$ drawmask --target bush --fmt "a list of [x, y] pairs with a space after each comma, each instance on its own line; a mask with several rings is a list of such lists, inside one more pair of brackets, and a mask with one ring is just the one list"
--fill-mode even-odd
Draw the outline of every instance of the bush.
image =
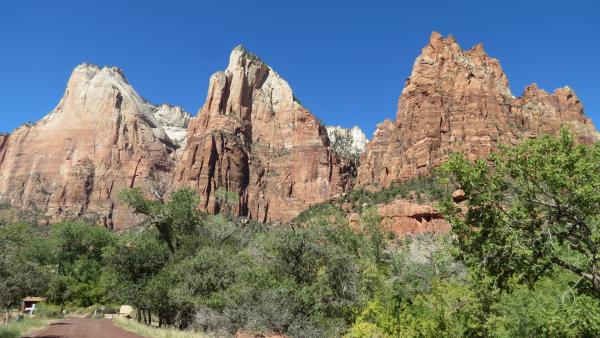
[[38, 316], [48, 318], [61, 318], [62, 316], [60, 306], [43, 302], [45, 303], [38, 303], [35, 313]]
[[370, 192], [364, 189], [358, 189], [350, 192], [341, 197], [340, 203], [350, 203], [353, 211], [359, 212], [363, 209], [364, 205], [371, 206], [388, 203], [399, 197], [404, 198], [412, 198], [418, 203], [431, 203], [440, 200], [447, 195], [447, 187], [438, 184], [436, 177], [420, 177], [404, 182], [394, 183], [390, 186], [375, 192]]

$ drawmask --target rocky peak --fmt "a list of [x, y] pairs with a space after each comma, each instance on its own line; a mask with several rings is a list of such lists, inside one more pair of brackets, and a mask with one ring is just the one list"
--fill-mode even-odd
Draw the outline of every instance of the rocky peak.
[[[225, 71], [215, 73], [210, 80], [208, 96], [207, 100], [201, 111], [200, 115], [206, 115], [205, 126], [209, 123], [218, 128], [225, 128], [231, 130], [238, 128], [251, 140], [289, 148], [293, 146], [294, 140], [288, 137], [282, 137], [281, 131], [271, 126], [291, 122], [294, 118], [293, 112], [304, 109], [295, 99], [290, 86], [281, 76], [259, 58], [242, 47], [238, 46], [232, 50], [228, 66]], [[224, 114], [228, 118], [221, 118]], [[228, 117], [237, 118], [233, 120]]]
[[563, 126], [567, 126], [573, 130], [581, 142], [589, 144], [600, 140], [600, 135], [595, 128], [591, 120], [585, 116], [583, 105], [573, 90], [567, 86], [557, 89], [552, 93], [543, 90], [534, 83], [526, 87], [521, 97], [513, 99], [511, 108], [513, 125], [517, 127], [515, 133], [521, 137], [535, 137], [541, 134], [554, 134]]
[[[73, 71], [68, 82], [66, 90], [57, 107], [38, 123], [56, 125], [75, 125], [86, 119], [123, 119], [123, 115], [136, 119], [141, 119], [150, 127], [155, 137], [161, 140], [171, 148], [179, 148], [185, 144], [185, 131], [190, 119], [190, 114], [184, 111], [181, 107], [171, 106], [166, 104], [155, 106], [139, 95], [127, 80], [122, 70], [116, 67], [101, 67], [85, 63], [76, 67]], [[106, 114], [106, 116], [98, 116], [98, 114]]]
[[120, 69], [113, 67], [100, 67], [93, 65], [83, 64], [76, 67], [72, 73], [63, 96], [54, 110], [38, 122], [15, 130], [0, 148], [0, 200], [8, 202], [15, 206], [40, 210], [48, 220], [58, 220], [76, 217], [85, 217], [111, 228], [117, 229], [131, 226], [136, 219], [116, 196], [122, 188], [138, 187], [149, 195], [164, 192], [170, 181], [177, 156], [178, 143], [185, 143], [185, 137], [177, 134], [185, 130], [190, 116], [177, 107], [153, 105], [141, 97], [130, 85]]
[[445, 38], [435, 31], [416, 60], [411, 74], [399, 99], [395, 125], [386, 122], [380, 125], [362, 157], [357, 180], [360, 185], [376, 184], [385, 186], [395, 181], [405, 180], [428, 173], [445, 160], [450, 152], [463, 152], [471, 159], [483, 158], [499, 144], [513, 144], [524, 138], [537, 136], [543, 133], [557, 133], [562, 125], [570, 125], [585, 143], [597, 138], [598, 134], [590, 121], [583, 113], [583, 107], [572, 90], [565, 88], [549, 94], [534, 85], [527, 87], [521, 98], [513, 98], [508, 86], [508, 80], [501, 67], [499, 61], [487, 55], [481, 43], [464, 52], [451, 36]]
[[261, 221], [276, 221], [289, 220], [311, 204], [321, 202], [344, 191], [350, 182], [349, 172], [353, 171], [352, 164], [345, 164], [330, 147], [325, 127], [295, 99], [291, 88], [287, 82], [262, 60], [239, 45], [232, 51], [227, 68], [211, 77], [206, 101], [198, 115], [190, 124], [188, 135], [189, 139], [175, 175], [175, 188], [186, 186], [197, 190], [202, 198], [200, 208], [212, 212], [217, 212], [223, 207], [215, 196], [215, 191], [222, 189], [234, 192], [241, 198], [235, 209], [237, 214]]
[[445, 39], [439, 32], [433, 31], [429, 38], [429, 42], [427, 46], [423, 48], [422, 53], [428, 55], [437, 53], [448, 52], [454, 52], [460, 50], [460, 48], [452, 35], [448, 35]]

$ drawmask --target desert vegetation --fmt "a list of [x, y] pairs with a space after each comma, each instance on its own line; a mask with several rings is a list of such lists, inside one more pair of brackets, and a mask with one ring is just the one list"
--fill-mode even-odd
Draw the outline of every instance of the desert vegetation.
[[[374, 192], [357, 190], [331, 202], [316, 205], [288, 224], [270, 225], [233, 217], [230, 212], [210, 216], [197, 210], [198, 196], [188, 189], [179, 190], [163, 201], [149, 199], [136, 189], [124, 190], [120, 196], [137, 212], [146, 216], [146, 222], [121, 234], [76, 222], [66, 222], [43, 227], [20, 223], [3, 224], [0, 228], [0, 303], [6, 309], [14, 308], [24, 295], [43, 294], [62, 312], [63, 306], [91, 306], [95, 304], [132, 304], [137, 310], [137, 331], [145, 324], [216, 335], [233, 335], [240, 332], [285, 334], [294, 337], [453, 337], [468, 336], [491, 337], [587, 337], [600, 335], [600, 301], [597, 270], [600, 193], [600, 145], [578, 145], [570, 133], [563, 131], [559, 137], [542, 137], [511, 148], [503, 148], [488, 160], [473, 163], [456, 154], [436, 174], [438, 178], [423, 178]], [[452, 233], [442, 235], [424, 234], [394, 239], [383, 232], [373, 205], [388, 202], [401, 195], [436, 202], [453, 227]], [[360, 213], [360, 229], [350, 227], [342, 202], [351, 206], [351, 211]], [[459, 207], [451, 201], [450, 191], [462, 188], [468, 200]], [[236, 201], [220, 192], [225, 211]]]

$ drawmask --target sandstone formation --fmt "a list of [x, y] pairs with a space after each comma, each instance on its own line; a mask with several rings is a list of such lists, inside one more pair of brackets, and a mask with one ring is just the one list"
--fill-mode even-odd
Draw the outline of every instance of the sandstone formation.
[[442, 215], [438, 213], [432, 205], [428, 204], [421, 205], [411, 201], [403, 199], [397, 199], [388, 204], [378, 206], [378, 212], [382, 218], [382, 223], [383, 228], [394, 233], [399, 236], [410, 235], [428, 232], [435, 233], [442, 233], [450, 230], [450, 225], [443, 219]]
[[352, 128], [345, 128], [338, 126], [327, 126], [326, 128], [329, 140], [334, 151], [339, 155], [344, 158], [352, 159], [360, 157], [364, 150], [368, 141], [364, 133], [357, 125]]
[[0, 136], [0, 199], [15, 206], [40, 211], [49, 221], [86, 217], [92, 219], [109, 228], [118, 230], [133, 225], [135, 216], [118, 200], [117, 195], [123, 188], [139, 187], [148, 194], [162, 194], [168, 186], [175, 164], [178, 149], [185, 141], [185, 132], [190, 116], [177, 107], [152, 105], [138, 95], [118, 69], [83, 64], [75, 68], [70, 78], [64, 95], [57, 107], [39, 122], [18, 128], [9, 136]]
[[524, 138], [535, 137], [543, 133], [556, 134], [562, 125], [570, 126], [577, 134], [582, 142], [588, 143], [600, 139], [591, 121], [583, 114], [583, 106], [573, 91], [567, 87], [559, 89], [550, 94], [532, 85], [528, 87], [520, 98], [513, 97], [508, 86], [508, 81], [497, 60], [488, 56], [480, 44], [464, 52], [451, 36], [444, 38], [434, 32], [429, 39], [429, 43], [415, 61], [411, 76], [407, 81], [399, 100], [396, 121], [385, 121], [378, 126], [373, 138], [362, 157], [357, 179], [358, 185], [388, 186], [391, 182], [405, 180], [427, 173], [445, 160], [450, 152], [464, 152], [471, 160], [484, 157], [499, 144], [514, 144]]
[[[568, 86], [549, 93], [532, 84], [517, 99], [509, 90], [508, 81], [497, 60], [488, 56], [480, 44], [464, 52], [452, 38], [433, 33], [417, 59], [400, 97], [395, 121], [387, 120], [379, 124], [370, 143], [359, 128], [324, 127], [294, 96], [289, 84], [256, 56], [239, 47], [232, 51], [227, 69], [212, 75], [206, 100], [197, 117], [193, 118], [179, 107], [151, 104], [138, 95], [118, 69], [82, 64], [74, 70], [64, 95], [57, 107], [39, 122], [25, 125], [8, 134], [0, 134], [0, 202], [41, 214], [46, 222], [74, 218], [89, 218], [111, 229], [123, 229], [140, 221], [116, 197], [123, 188], [138, 187], [147, 195], [157, 197], [183, 187], [190, 187], [201, 195], [200, 209], [216, 213], [224, 209], [263, 222], [287, 221], [309, 206], [347, 192], [355, 182], [370, 191], [428, 173], [445, 160], [450, 152], [465, 152], [470, 159], [484, 158], [499, 144], [511, 144], [546, 133], [555, 134], [565, 125], [575, 131], [581, 142], [590, 143], [600, 139], [592, 123], [583, 113], [583, 105]], [[398, 234], [447, 229], [433, 209], [397, 199], [392, 204], [378, 207], [385, 225]], [[360, 218], [350, 214], [350, 223], [356, 225]], [[455, 201], [460, 202], [465, 196], [456, 191]]]
[[296, 100], [288, 83], [257, 57], [241, 47], [236, 47], [231, 54], [228, 67], [225, 71], [216, 73], [211, 77], [207, 98], [197, 117], [189, 124], [187, 145], [174, 175], [173, 188], [190, 187], [201, 195], [201, 209], [211, 212], [218, 212], [223, 205], [216, 195], [217, 189], [224, 189], [237, 195], [240, 199], [235, 208], [236, 213], [263, 222], [289, 220], [311, 204], [321, 202], [341, 193], [349, 187], [352, 164], [343, 162], [330, 147], [325, 127], [305, 108]]

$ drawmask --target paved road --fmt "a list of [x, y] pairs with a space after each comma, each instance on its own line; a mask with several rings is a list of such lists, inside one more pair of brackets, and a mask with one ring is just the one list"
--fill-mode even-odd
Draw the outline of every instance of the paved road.
[[36, 333], [26, 336], [28, 338], [32, 337], [41, 338], [145, 338], [143, 337], [114, 326], [111, 320], [106, 320], [76, 319], [74, 320], [66, 320], [52, 321], [49, 326], [45, 329]]

